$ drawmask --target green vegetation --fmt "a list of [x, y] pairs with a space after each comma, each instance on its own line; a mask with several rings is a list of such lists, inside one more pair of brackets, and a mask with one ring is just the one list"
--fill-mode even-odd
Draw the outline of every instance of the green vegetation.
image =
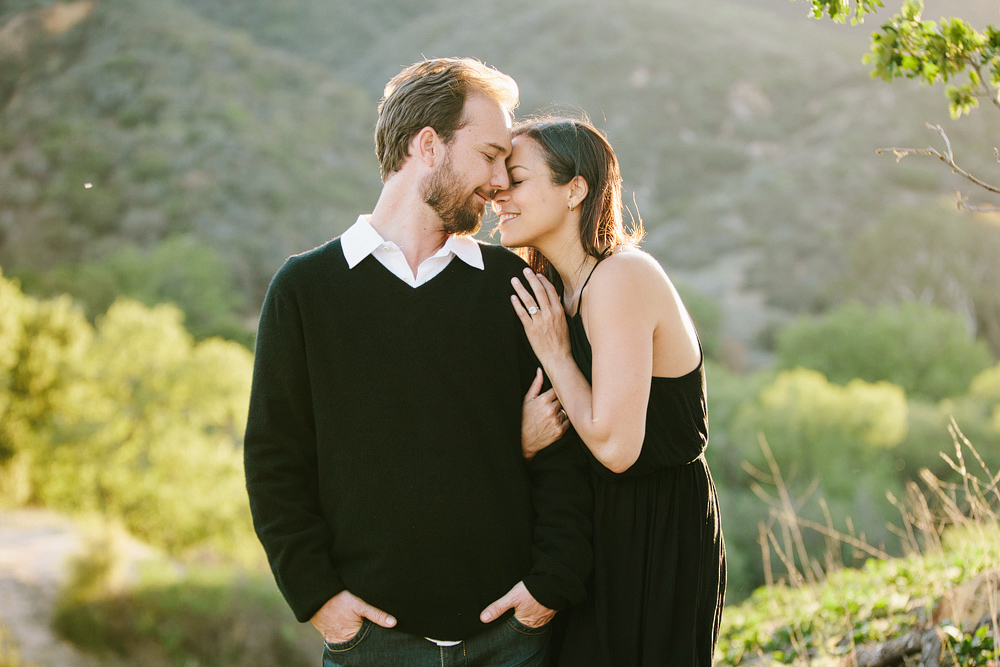
[[[948, 589], [971, 578], [1000, 560], [1000, 533], [984, 535], [956, 529], [954, 533], [945, 535], [945, 548], [939, 553], [926, 556], [915, 554], [890, 560], [869, 559], [862, 568], [836, 570], [821, 583], [795, 588], [783, 584], [759, 589], [745, 602], [725, 608], [719, 650], [722, 663], [731, 665], [752, 664], [762, 654], [767, 662], [803, 664], [832, 658], [841, 659], [858, 646], [891, 639], [925, 623], [929, 613]], [[972, 638], [966, 638], [959, 629], [960, 642], [968, 642], [970, 654]], [[962, 660], [959, 665], [986, 664]]]
[[[510, 7], [474, 0], [456, 7], [454, 3], [381, 0], [367, 3], [253, 0], [236, 5], [219, 0], [103, 1], [64, 33], [46, 33], [39, 17], [54, 4], [44, 0], [20, 0], [0, 7], [0, 23], [13, 27], [23, 51], [2, 46], [9, 96], [0, 96], [0, 262], [34, 296], [51, 296], [70, 287], [92, 315], [121, 293], [152, 305], [152, 296], [177, 302], [196, 336], [223, 334], [246, 342], [269, 279], [283, 259], [334, 236], [371, 207], [379, 190], [371, 137], [376, 101], [387, 78], [421, 55], [468, 53], [513, 74], [521, 86], [523, 115], [558, 102], [588, 111], [606, 131], [620, 155], [627, 184], [650, 232], [646, 248], [669, 266], [725, 271], [733, 258], [749, 257], [729, 291], [756, 292], [769, 304], [793, 313], [820, 311], [841, 300], [833, 285], [851, 275], [848, 253], [855, 237], [905, 202], [925, 211], [948, 180], [931, 166], [913, 165], [903, 179], [897, 165], [872, 155], [879, 145], [923, 142], [923, 121], [936, 119], [937, 107], [909, 88], [873, 89], [857, 56], [856, 40], [833, 25], [803, 20], [799, 5], [757, 7], [726, 0], [692, 3], [658, 0], [578, 6], [568, 0]], [[158, 244], [176, 238], [206, 250], [181, 262], [201, 267], [166, 278], [155, 257]], [[948, 129], [957, 146], [987, 141], [987, 125], [975, 115]], [[512, 50], [504, 39], [484, 40], [473, 25], [510, 26], [533, 48]], [[758, 327], [736, 322], [727, 328], [753, 347]], [[991, 164], [993, 156], [979, 156], [969, 166]], [[592, 44], [582, 53], [570, 44]]]
[[[945, 89], [952, 117], [957, 118], [977, 107], [982, 97], [996, 101], [996, 91], [1000, 84], [1000, 31], [989, 25], [980, 33], [966, 20], [959, 18], [942, 18], [940, 23], [923, 18], [924, 4], [921, 0], [904, 0], [899, 11], [871, 35], [871, 53], [865, 56], [864, 62], [872, 66], [872, 76], [888, 81], [900, 78], [918, 78], [931, 85], [942, 83], [948, 84]], [[853, 23], [863, 22], [865, 15], [873, 13], [883, 6], [881, 0], [861, 0], [852, 5], [838, 0], [812, 0], [814, 16], [821, 19], [824, 14], [841, 23], [850, 17]], [[966, 79], [960, 86], [948, 83], [964, 74]]]
[[[923, 469], [942, 476], [950, 470], [939, 454], [950, 442], [949, 429], [953, 418], [973, 442], [992, 443], [1000, 437], [1000, 368], [982, 343], [969, 340], [964, 324], [946, 310], [920, 304], [905, 304], [897, 308], [851, 304], [820, 317], [799, 319], [778, 332], [778, 367], [747, 375], [737, 375], [714, 363], [707, 366], [711, 433], [707, 456], [719, 490], [730, 565], [730, 600], [738, 602], [767, 580], [760, 554], [761, 526], [773, 522], [775, 472], [765, 454], [769, 450], [788, 493], [798, 502], [803, 518], [818, 524], [836, 524], [838, 530], [866, 540], [884, 554], [901, 555], [897, 539], [885, 526], [899, 514], [885, 493], [904, 498], [908, 484], [918, 481]], [[816, 531], [804, 539], [803, 549], [814, 555], [828, 549], [827, 538]], [[984, 445], [986, 464], [1000, 469], [1000, 452]], [[843, 558], [849, 564], [861, 564], [849, 551]]]
[[[894, 531], [907, 555], [892, 559], [857, 536], [836, 531], [829, 519], [826, 524], [811, 523], [799, 514], [803, 507], [786, 494], [780, 477], [775, 478], [781, 500], [776, 503], [772, 524], [761, 533], [769, 539], [762, 547], [767, 558], [769, 586], [756, 590], [749, 599], [726, 610], [719, 650], [722, 663], [735, 665], [755, 663], [759, 657], [767, 662], [831, 664], [853, 655], [854, 664], [895, 664], [911, 653], [943, 651], [952, 665], [986, 665], [997, 659], [992, 633], [996, 633], [996, 565], [1000, 560], [1000, 495], [994, 473], [960, 432], [953, 429], [954, 451], [947, 458], [951, 473], [945, 480], [925, 471], [920, 484], [910, 483], [906, 498], [894, 501], [901, 517]], [[901, 644], [905, 638], [913, 648], [876, 663], [856, 657], [868, 645], [889, 646], [888, 639]], [[812, 559], [801, 546], [805, 530], [821, 532], [826, 541], [826, 553]], [[870, 556], [860, 568], [844, 569], [841, 556], [844, 548]], [[920, 664], [942, 664], [925, 654]], [[773, 580], [772, 560], [780, 580]], [[936, 638], [938, 645], [928, 644], [927, 638]], [[964, 592], [954, 586], [965, 583]]]
[[176, 555], [208, 546], [248, 563], [260, 562], [261, 553], [253, 535], [242, 474], [241, 440], [246, 418], [252, 358], [239, 344], [215, 338], [196, 343], [183, 327], [181, 312], [168, 304], [149, 308], [121, 298], [92, 327], [67, 297], [41, 301], [22, 295], [16, 282], [0, 277], [0, 503], [7, 505], [39, 504], [70, 512], [95, 512], [121, 520], [131, 533]]
[[88, 550], [74, 561], [73, 573], [60, 598], [53, 624], [56, 632], [80, 648], [99, 656], [112, 655], [134, 664], [182, 666], [200, 664], [219, 666], [296, 667], [312, 664], [318, 643], [314, 629], [297, 624], [267, 573], [250, 575], [226, 566], [190, 565], [182, 568], [166, 561], [153, 559], [140, 563], [141, 574], [130, 582], [123, 579], [120, 537], [107, 525], [92, 540]]
[[911, 208], [899, 209], [857, 235], [849, 250], [849, 273], [830, 287], [839, 299], [858, 300], [868, 304], [893, 303], [918, 300], [958, 313], [978, 339], [986, 341], [995, 355], [1000, 355], [1000, 254], [1000, 226], [993, 224], [988, 216], [953, 210], [946, 212], [941, 206], [919, 209]]
[[26, 271], [21, 274], [23, 289], [35, 295], [51, 297], [66, 294], [72, 296], [83, 308], [88, 320], [93, 321], [108, 309], [117, 298], [124, 296], [141, 302], [150, 307], [167, 302], [173, 303], [184, 312], [186, 328], [199, 339], [215, 336], [238, 341], [249, 347], [252, 339], [246, 324], [238, 318], [245, 309], [246, 298], [235, 289], [229, 268], [216, 250], [191, 238], [175, 237], [164, 241], [148, 252], [129, 246], [116, 251], [100, 260], [87, 263], [62, 265], [43, 273]]
[[966, 391], [973, 377], [993, 363], [992, 356], [985, 343], [970, 338], [965, 321], [957, 314], [917, 302], [907, 302], [899, 305], [868, 308], [856, 303], [843, 304], [820, 317], [802, 318], [783, 329], [778, 336], [777, 349], [778, 366], [782, 368], [804, 367], [820, 371], [832, 381], [843, 384], [857, 377], [871, 382], [888, 381], [900, 386], [908, 395], [936, 399], [960, 395]]

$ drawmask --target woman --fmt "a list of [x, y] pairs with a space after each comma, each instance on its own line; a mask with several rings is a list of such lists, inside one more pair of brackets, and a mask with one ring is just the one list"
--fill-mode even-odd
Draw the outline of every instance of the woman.
[[611, 667], [712, 664], [724, 595], [726, 571], [716, 492], [703, 455], [708, 433], [702, 352], [695, 328], [677, 293], [658, 262], [636, 247], [642, 229], [628, 234], [622, 224], [621, 179], [615, 152], [591, 124], [569, 118], [530, 122], [516, 127], [508, 165], [510, 187], [494, 196], [502, 245], [519, 248], [530, 266], [522, 281], [513, 279], [512, 303], [570, 421], [591, 455], [595, 490], [593, 591], [588, 601], [566, 613], [555, 649], [559, 665]]

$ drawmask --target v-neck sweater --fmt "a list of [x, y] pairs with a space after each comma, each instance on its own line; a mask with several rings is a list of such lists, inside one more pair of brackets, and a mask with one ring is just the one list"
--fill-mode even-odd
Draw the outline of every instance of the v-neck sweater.
[[485, 629], [478, 614], [521, 579], [540, 604], [559, 610], [583, 598], [592, 558], [589, 542], [592, 499], [585, 456], [577, 439], [564, 438], [525, 464], [520, 449], [521, 403], [538, 365], [511, 304], [511, 280], [526, 264], [502, 247], [482, 244], [484, 271], [454, 260], [431, 281], [413, 289], [370, 256], [349, 270], [338, 238], [312, 251], [290, 258], [273, 278], [261, 312], [245, 447], [245, 468], [254, 523], [282, 593], [300, 621], [307, 621], [332, 596], [344, 589], [394, 616], [400, 631], [443, 639], [464, 639]]

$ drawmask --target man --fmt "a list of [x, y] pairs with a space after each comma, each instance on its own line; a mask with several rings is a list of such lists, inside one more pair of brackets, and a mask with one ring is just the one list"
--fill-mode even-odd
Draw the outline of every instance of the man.
[[336, 240], [288, 260], [274, 277], [262, 310], [245, 447], [246, 476], [255, 526], [283, 594], [300, 621], [310, 620], [325, 637], [324, 665], [472, 665], [545, 665], [548, 622], [556, 610], [582, 599], [590, 565], [589, 526], [591, 500], [583, 449], [566, 438], [525, 464], [521, 452], [521, 396], [538, 394], [537, 365], [510, 302], [511, 278], [519, 275], [525, 264], [506, 249], [473, 241], [488, 201], [509, 183], [503, 158], [510, 152], [510, 119], [518, 98], [514, 80], [471, 59], [436, 59], [409, 66], [388, 83], [379, 110], [375, 141], [384, 185], [376, 207]]

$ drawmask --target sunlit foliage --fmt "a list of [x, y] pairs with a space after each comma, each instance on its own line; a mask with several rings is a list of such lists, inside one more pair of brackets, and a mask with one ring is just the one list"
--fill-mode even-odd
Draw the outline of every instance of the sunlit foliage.
[[781, 331], [778, 336], [777, 353], [779, 366], [785, 368], [801, 366], [821, 371], [832, 381], [843, 384], [857, 377], [872, 382], [886, 380], [901, 386], [908, 394], [936, 399], [963, 394], [975, 374], [990, 366], [995, 361], [985, 343], [973, 339], [960, 315], [918, 302], [905, 302], [895, 306], [885, 305], [871, 308], [855, 303], [847, 303], [820, 317], [801, 318]]
[[1, 278], [0, 352], [0, 442], [4, 459], [0, 462], [0, 500], [7, 504], [37, 503], [72, 512], [96, 512], [121, 519], [132, 533], [178, 554], [196, 545], [213, 545], [230, 554], [250, 547], [252, 536], [242, 473], [241, 439], [246, 417], [252, 357], [241, 345], [214, 338], [197, 343], [183, 327], [181, 311], [167, 304], [151, 308], [120, 298], [92, 327], [68, 298], [40, 301], [23, 295], [15, 282]]

